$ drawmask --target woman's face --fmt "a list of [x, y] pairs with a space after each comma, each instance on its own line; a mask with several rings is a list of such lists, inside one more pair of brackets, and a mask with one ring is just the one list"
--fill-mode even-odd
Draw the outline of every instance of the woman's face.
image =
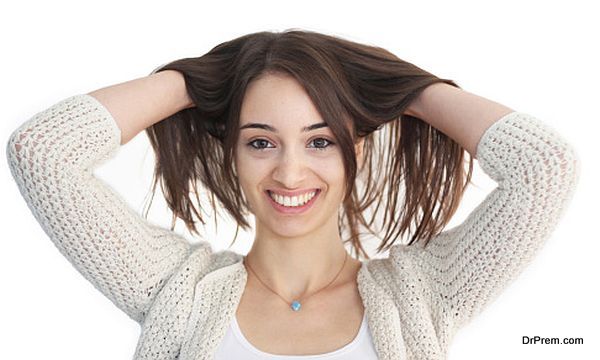
[[[288, 237], [298, 236], [318, 229], [326, 223], [332, 221], [337, 226], [338, 211], [344, 195], [345, 175], [341, 151], [333, 134], [323, 120], [307, 94], [302, 87], [293, 77], [279, 74], [269, 74], [249, 84], [242, 105], [240, 117], [240, 132], [235, 163], [240, 185], [244, 193], [251, 211], [255, 215], [258, 229], [263, 225], [278, 235]], [[318, 193], [304, 206], [293, 206], [295, 200], [302, 202], [307, 201], [307, 197], [288, 197], [287, 206], [276, 205], [276, 200], [286, 202], [286, 198], [277, 197], [273, 200], [270, 194], [299, 193], [309, 197], [314, 192]]]

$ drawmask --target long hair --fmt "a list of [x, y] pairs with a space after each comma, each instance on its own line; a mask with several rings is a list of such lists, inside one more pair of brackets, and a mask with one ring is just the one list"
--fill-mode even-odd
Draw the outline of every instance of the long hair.
[[[442, 230], [455, 212], [472, 175], [473, 159], [469, 155], [469, 168], [466, 174], [463, 159], [468, 152], [452, 139], [417, 117], [404, 114], [408, 106], [427, 86], [441, 82], [460, 88], [454, 81], [440, 78], [405, 61], [384, 49], [310, 31], [292, 29], [281, 32], [259, 32], [245, 35], [218, 45], [200, 57], [178, 59], [151, 72], [175, 70], [183, 74], [188, 94], [196, 106], [185, 109], [145, 129], [156, 156], [153, 193], [159, 180], [168, 205], [173, 212], [173, 230], [176, 218], [183, 219], [188, 230], [199, 235], [193, 216], [204, 224], [197, 185], [198, 179], [206, 190], [214, 213], [216, 227], [217, 209], [216, 198], [237, 223], [235, 241], [240, 227], [247, 231], [250, 227], [246, 219], [249, 209], [238, 182], [234, 162], [242, 101], [249, 83], [268, 73], [278, 72], [293, 76], [303, 87], [334, 135], [341, 149], [346, 177], [346, 192], [338, 220], [340, 235], [349, 230], [348, 238], [341, 237], [344, 243], [350, 242], [357, 256], [370, 257], [361, 245], [359, 227], [377, 237], [384, 236], [376, 252], [386, 251], [405, 233], [411, 234], [408, 246], [420, 240], [426, 243]], [[364, 138], [364, 165], [357, 170], [355, 143]], [[377, 215], [383, 209], [384, 214], [380, 226], [376, 224]], [[193, 206], [190, 196], [192, 186], [198, 207]]]

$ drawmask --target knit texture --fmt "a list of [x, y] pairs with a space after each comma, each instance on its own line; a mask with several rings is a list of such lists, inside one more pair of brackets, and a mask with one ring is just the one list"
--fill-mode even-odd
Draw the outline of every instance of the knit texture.
[[[26, 121], [10, 135], [6, 149], [8, 163], [19, 190], [31, 211], [47, 235], [69, 262], [104, 295], [142, 327], [133, 359], [212, 359], [235, 313], [248, 277], [240, 255], [227, 250], [214, 252], [208, 242], [191, 243], [179, 234], [152, 224], [131, 209], [115, 191], [93, 173], [94, 168], [115, 156], [120, 148], [121, 132], [108, 110], [91, 95], [81, 94], [64, 99]], [[523, 112], [513, 112], [502, 117], [486, 130], [477, 146], [477, 160], [483, 171], [498, 184], [461, 224], [438, 235], [427, 246], [395, 244], [386, 258], [365, 260], [358, 274], [357, 282], [379, 359], [445, 359], [452, 336], [500, 294], [527, 266], [549, 237], [571, 201], [580, 173], [580, 161], [574, 149], [554, 130], [534, 117]]]

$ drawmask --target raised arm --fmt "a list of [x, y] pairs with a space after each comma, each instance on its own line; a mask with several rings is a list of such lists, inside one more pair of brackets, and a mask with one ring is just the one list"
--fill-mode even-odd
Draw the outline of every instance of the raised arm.
[[[549, 237], [569, 204], [579, 177], [579, 159], [573, 148], [555, 130], [529, 114], [504, 109], [498, 104], [471, 94], [462, 96], [459, 91], [451, 90], [444, 94], [438, 91], [436, 96], [430, 91], [427, 105], [437, 104], [438, 108], [429, 112], [422, 110], [421, 114], [439, 114], [429, 119], [448, 132], [464, 147], [475, 153], [480, 166], [498, 185], [468, 216], [463, 223], [438, 235], [426, 247], [398, 245], [391, 248], [389, 260], [398, 272], [411, 273], [406, 278], [411, 285], [397, 284], [397, 292], [414, 291], [414, 296], [426, 299], [438, 334], [442, 340], [447, 340], [457, 328], [465, 324], [476, 315], [522, 272]], [[477, 123], [478, 112], [482, 113], [483, 123]]]
[[412, 102], [406, 112], [409, 115], [416, 116], [442, 132], [457, 142], [475, 158], [477, 157], [476, 150], [477, 145], [483, 133], [495, 122], [503, 116], [514, 111], [509, 107], [445, 83], [436, 83], [427, 87], [416, 100]]
[[107, 108], [120, 129], [122, 137], [120, 143], [125, 144], [143, 130], [173, 114], [183, 109], [195, 106], [189, 96], [186, 89], [183, 75], [179, 72], [172, 70], [166, 70], [151, 75], [95, 90], [89, 93]]
[[[88, 94], [76, 95], [60, 101], [49, 108], [36, 114], [17, 128], [10, 136], [6, 149], [9, 166], [20, 191], [36, 219], [59, 250], [81, 274], [114, 303], [134, 320], [142, 322], [152, 302], [167, 280], [190, 253], [191, 247], [187, 240], [174, 232], [149, 223], [129, 207], [115, 191], [93, 173], [94, 168], [118, 153], [121, 142], [125, 143], [138, 132], [181, 108], [173, 94], [174, 84], [169, 82], [169, 74], [158, 73], [152, 78], [140, 79], [93, 92], [100, 100]], [[208, 257], [211, 246], [203, 244]]]

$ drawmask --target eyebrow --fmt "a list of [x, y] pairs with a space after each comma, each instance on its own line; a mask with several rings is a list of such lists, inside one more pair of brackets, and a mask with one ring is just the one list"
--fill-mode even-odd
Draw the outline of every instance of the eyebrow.
[[[278, 130], [271, 126], [267, 124], [257, 123], [249, 123], [239, 128], [241, 129], [240, 130], [251, 128], [263, 129], [269, 131], [276, 133], [278, 133]], [[319, 128], [328, 127], [328, 124], [324, 122], [320, 122], [322, 123], [316, 123], [302, 128], [302, 132], [308, 132]]]

